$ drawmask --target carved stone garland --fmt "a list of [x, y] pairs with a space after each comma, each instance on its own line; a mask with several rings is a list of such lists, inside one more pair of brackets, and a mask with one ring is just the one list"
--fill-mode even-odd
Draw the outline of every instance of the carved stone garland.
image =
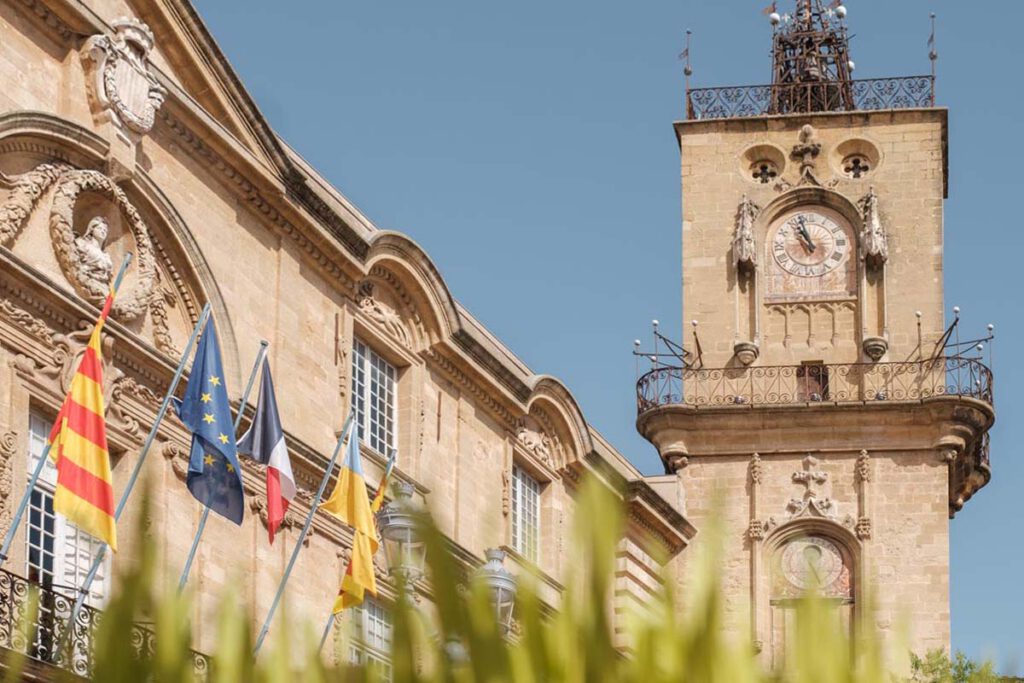
[[78, 293], [94, 304], [101, 304], [108, 293], [110, 281], [96, 276], [95, 253], [86, 253], [86, 247], [101, 248], [106, 235], [97, 231], [102, 228], [94, 218], [84, 236], [77, 236], [73, 227], [75, 205], [81, 193], [95, 193], [107, 196], [120, 211], [135, 241], [135, 285], [119, 293], [114, 305], [113, 315], [124, 320], [132, 320], [143, 314], [150, 305], [156, 278], [156, 263], [153, 246], [147, 226], [122, 189], [106, 176], [95, 170], [78, 170], [63, 164], [44, 163], [29, 172], [7, 180], [12, 186], [9, 196], [0, 209], [0, 245], [9, 246], [20, 232], [39, 199], [52, 185], [56, 184], [49, 218], [51, 238], [56, 256], [63, 272]]
[[110, 283], [90, 276], [84, 265], [85, 256], [72, 226], [75, 203], [84, 191], [106, 195], [120, 209], [135, 240], [137, 273], [135, 286], [124, 292], [119, 292], [114, 304], [114, 315], [127, 320], [135, 319], [146, 311], [150, 303], [155, 282], [156, 264], [148, 229], [138, 212], [121, 189], [102, 173], [90, 170], [71, 170], [62, 175], [55, 191], [50, 216], [50, 229], [53, 246], [63, 271], [78, 292], [93, 303], [101, 303], [107, 295]]

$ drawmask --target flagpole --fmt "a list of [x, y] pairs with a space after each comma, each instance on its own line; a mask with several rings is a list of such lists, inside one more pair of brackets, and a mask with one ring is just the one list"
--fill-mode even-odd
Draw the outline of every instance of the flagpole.
[[[134, 468], [123, 492], [114, 515], [115, 522], [119, 519], [129, 496], [139, 476], [147, 454], [155, 439], [160, 425], [168, 409], [184, 370], [193, 346], [210, 315], [211, 306], [208, 302], [203, 308], [200, 316], [187, 342], [176, 370], [156, 417], [155, 421], [143, 445]], [[100, 547], [76, 599], [74, 606], [70, 615], [63, 639], [65, 642], [74, 629], [75, 622], [98, 571], [105, 557], [108, 546], [104, 543]], [[63, 641], [54, 653], [63, 651]]]
[[[275, 612], [303, 544], [305, 538], [312, 524], [315, 513], [320, 504], [321, 499], [345, 440], [345, 436], [352, 424], [353, 418], [353, 411], [349, 415], [345, 422], [331, 459], [328, 464], [315, 497], [312, 502], [303, 528], [296, 542], [288, 564], [280, 582], [274, 599], [257, 639], [254, 650], [254, 656], [258, 653], [266, 637]], [[357, 438], [356, 430], [353, 426], [349, 438]]]
[[[37, 462], [36, 466], [26, 488], [17, 510], [0, 548], [0, 567], [4, 564], [8, 558], [11, 546], [23, 516], [26, 510], [32, 494], [48, 459], [52, 445], [48, 442]], [[121, 284], [132, 257], [130, 251], [125, 256], [113, 282], [112, 291], [115, 295]]]
[[[268, 351], [269, 341], [261, 340], [258, 353], [246, 386], [242, 395], [240, 405], [234, 423], [234, 430], [236, 434], [244, 414], [244, 409], [262, 363]], [[179, 581], [179, 591], [183, 590], [188, 580], [193, 562], [211, 510], [210, 506], [204, 506], [204, 510], [192, 543], [191, 548]]]
[[318, 650], [319, 654], [322, 650], [327, 640], [336, 618], [333, 608], [331, 613], [323, 631]]

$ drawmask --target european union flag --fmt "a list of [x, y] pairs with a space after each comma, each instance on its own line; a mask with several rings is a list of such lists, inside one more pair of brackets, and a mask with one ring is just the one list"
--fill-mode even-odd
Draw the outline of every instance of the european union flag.
[[215, 325], [211, 316], [206, 325], [199, 343], [183, 399], [176, 402], [176, 409], [181, 420], [193, 434], [187, 479], [187, 486], [194, 497], [213, 511], [241, 525], [244, 513], [244, 496], [239, 462], [237, 458], [235, 433]]

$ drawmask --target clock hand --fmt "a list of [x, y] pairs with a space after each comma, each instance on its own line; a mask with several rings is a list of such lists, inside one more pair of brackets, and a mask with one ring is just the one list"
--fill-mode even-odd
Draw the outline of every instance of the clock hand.
[[816, 247], [806, 227], [805, 219], [802, 216], [797, 218], [798, 230], [812, 253], [815, 251]]

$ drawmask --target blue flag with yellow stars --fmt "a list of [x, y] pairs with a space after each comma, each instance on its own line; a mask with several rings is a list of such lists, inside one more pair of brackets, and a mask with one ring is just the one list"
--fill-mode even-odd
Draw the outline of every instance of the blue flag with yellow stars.
[[237, 458], [235, 433], [215, 325], [212, 316], [207, 322], [198, 346], [183, 399], [174, 401], [181, 420], [193, 435], [187, 477], [187, 486], [194, 497], [213, 511], [240, 525], [244, 514], [244, 496], [239, 462]]

